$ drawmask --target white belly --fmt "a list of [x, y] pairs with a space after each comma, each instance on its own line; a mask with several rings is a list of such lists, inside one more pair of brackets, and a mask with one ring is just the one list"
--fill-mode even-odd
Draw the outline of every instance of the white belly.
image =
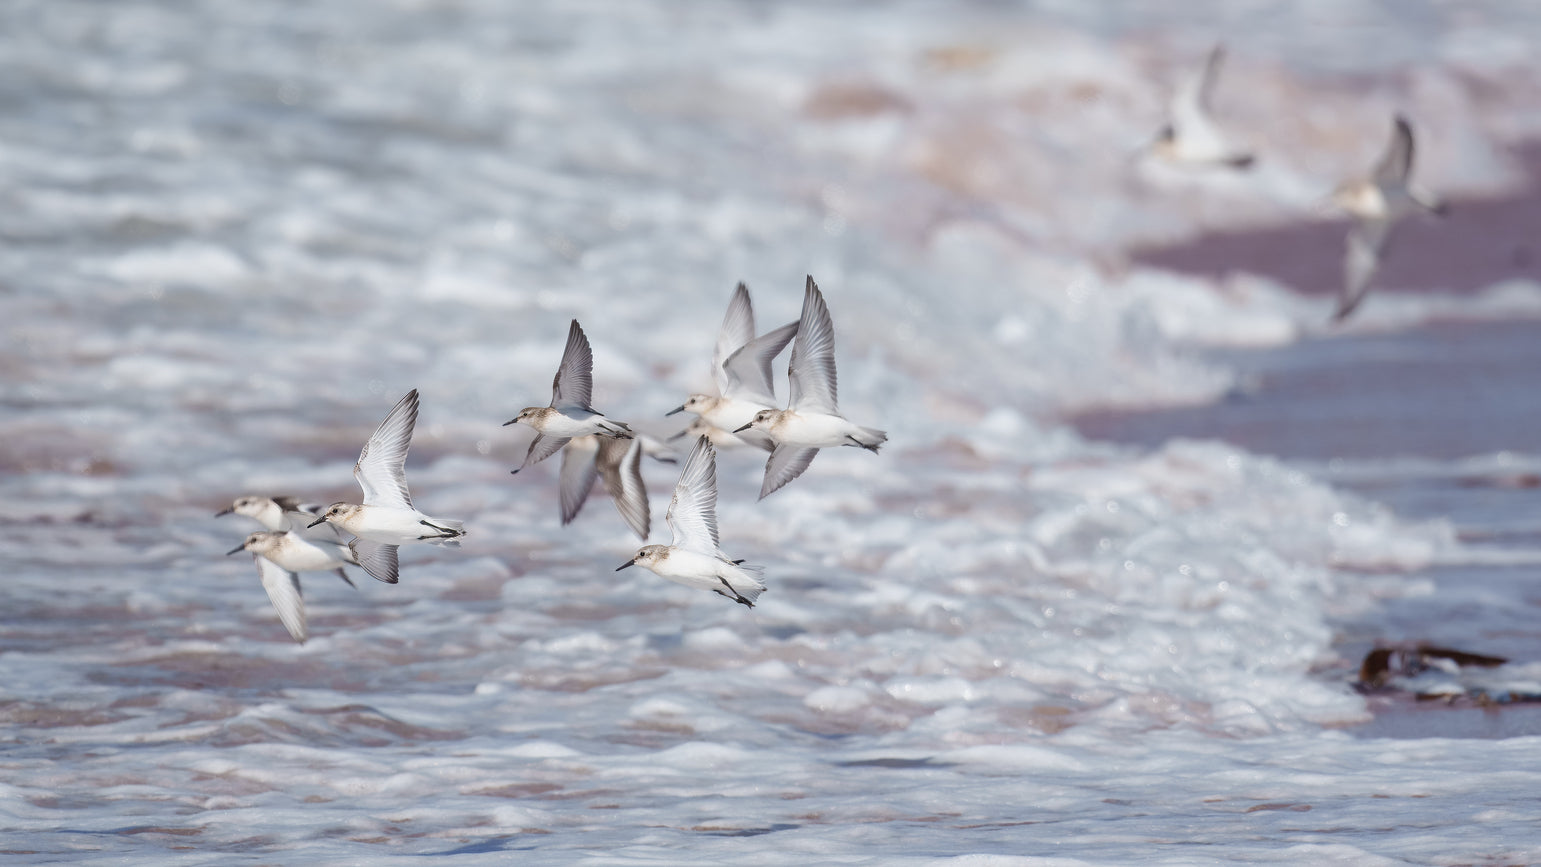
[[345, 548], [339, 545], [324, 543], [316, 544], [296, 535], [291, 534], [283, 543], [266, 554], [268, 559], [286, 570], [294, 572], [331, 570], [352, 561], [344, 558]]
[[438, 535], [438, 531], [421, 523], [427, 516], [414, 510], [395, 509], [376, 506], [366, 506], [361, 511], [340, 522], [344, 529], [356, 536], [385, 544], [398, 545], [421, 541], [420, 537]]
[[825, 448], [843, 446], [851, 443], [851, 436], [858, 428], [840, 416], [821, 414], [808, 414], [794, 413], [784, 417], [773, 429], [772, 433], [777, 442], [792, 446], [808, 448]]
[[766, 588], [754, 576], [731, 562], [718, 557], [675, 548], [671, 550], [669, 556], [656, 564], [652, 569], [658, 575], [686, 586], [718, 592], [731, 588], [732, 592], [753, 600]]

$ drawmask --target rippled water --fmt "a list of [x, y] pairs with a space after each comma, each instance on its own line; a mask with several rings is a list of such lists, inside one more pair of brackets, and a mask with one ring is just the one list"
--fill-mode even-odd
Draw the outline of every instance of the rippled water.
[[[1535, 740], [1357, 737], [1345, 729], [1372, 718], [1336, 631], [1433, 587], [1427, 568], [1462, 568], [1492, 555], [1439, 513], [1386, 507], [1342, 477], [1208, 440], [1121, 447], [1082, 438], [1061, 419], [1088, 410], [1215, 402], [1248, 389], [1245, 371], [1199, 347], [1286, 345], [1320, 329], [1329, 301], [1244, 272], [1220, 281], [1127, 264], [1124, 249], [1301, 219], [1337, 177], [1373, 159], [1392, 106], [1411, 109], [1430, 132], [1419, 171], [1453, 197], [1499, 195], [1519, 176], [1506, 155], [1538, 131], [1525, 6], [1340, 7], [1387, 42], [1351, 65], [1305, 51], [1332, 28], [1312, 17], [1239, 10], [1218, 35], [1182, 16], [1004, 6], [587, 3], [513, 9], [490, 3], [265, 5], [46, 2], [0, 9], [0, 332], [0, 599], [0, 851], [17, 863], [345, 863], [451, 854], [461, 863], [920, 863], [955, 856], [1054, 858], [1059, 863], [1433, 863], [1534, 860]], [[757, 504], [761, 458], [724, 452], [719, 466], [723, 548], [766, 567], [768, 591], [754, 611], [618, 566], [638, 544], [601, 496], [568, 528], [558, 526], [554, 465], [510, 477], [527, 440], [500, 422], [545, 397], [569, 319], [580, 318], [595, 346], [595, 405], [660, 437], [676, 430], [661, 414], [706, 384], [713, 333], [734, 282], [749, 281], [764, 327], [795, 318], [805, 273], [821, 283], [836, 321], [843, 410], [893, 435], [882, 454], [824, 453], [798, 482]], [[349, 470], [362, 442], [399, 396], [415, 386], [424, 400], [407, 474], [422, 509], [468, 522], [463, 550], [409, 549], [398, 586], [306, 576], [312, 641], [290, 643], [245, 557], [220, 556], [254, 527], [212, 514], [240, 493], [293, 493], [324, 502], [357, 495]], [[1219, 34], [1233, 45], [1223, 110], [1276, 152], [1246, 179], [1176, 175], [1129, 160], [1159, 122], [1164, 93]], [[1527, 319], [1541, 313], [1541, 286], [1517, 279], [1469, 295], [1376, 293], [1351, 330], [1388, 331], [1442, 317]], [[658, 542], [674, 467], [647, 463]]]

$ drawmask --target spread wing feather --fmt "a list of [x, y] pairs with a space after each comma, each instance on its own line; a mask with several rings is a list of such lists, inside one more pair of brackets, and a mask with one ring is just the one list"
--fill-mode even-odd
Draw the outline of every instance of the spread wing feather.
[[412, 510], [413, 508], [404, 473], [404, 462], [407, 455], [418, 413], [418, 391], [413, 389], [399, 401], [365, 444], [354, 468], [354, 474], [364, 492], [363, 504]]
[[697, 440], [676, 485], [666, 519], [673, 533], [673, 547], [716, 556], [719, 552], [718, 530], [715, 509], [717, 494], [715, 472], [715, 451], [706, 436]]

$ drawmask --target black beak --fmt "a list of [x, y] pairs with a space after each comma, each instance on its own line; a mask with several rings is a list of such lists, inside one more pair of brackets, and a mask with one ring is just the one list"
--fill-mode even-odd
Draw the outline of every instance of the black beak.
[[747, 424], [733, 431], [733, 433], [740, 433], [749, 430], [754, 426], [752, 422], [749, 424]]
[[232, 506], [215, 513], [214, 517], [218, 517], [233, 513], [235, 508]]
[[516, 418], [506, 422], [501, 426], [507, 426], [512, 425], [520, 421]]
[[665, 417], [671, 416], [679, 413], [685, 411], [685, 407], [682, 403], [682, 405], [666, 413]]
[[627, 568], [635, 564], [635, 560], [626, 563], [616, 568], [615, 571], [618, 572]]
[[307, 525], [307, 528], [312, 528], [326, 522], [326, 518], [327, 517], [323, 516]]
[[245, 550], [245, 546], [243, 542], [243, 545], [239, 546], [232, 550], [227, 552], [226, 556], [230, 556]]

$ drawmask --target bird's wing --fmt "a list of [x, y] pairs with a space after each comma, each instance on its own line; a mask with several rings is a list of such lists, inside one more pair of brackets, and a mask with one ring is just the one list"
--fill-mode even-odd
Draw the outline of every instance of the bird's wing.
[[648, 538], [650, 527], [650, 514], [646, 491], [640, 469], [643, 447], [640, 438], [626, 439], [605, 438], [600, 442], [597, 466], [612, 500], [629, 527], [644, 541]]
[[354, 468], [354, 474], [364, 492], [363, 504], [393, 508], [413, 509], [404, 473], [404, 466], [418, 413], [418, 391], [414, 389], [400, 400], [366, 443]]
[[571, 323], [561, 363], [553, 381], [552, 407], [590, 409], [592, 398], [592, 371], [593, 359], [591, 347], [578, 322], [575, 318]]
[[760, 496], [763, 499], [799, 476], [809, 465], [818, 452], [817, 448], [806, 448], [776, 444], [767, 463]]
[[790, 395], [790, 409], [802, 412], [837, 414], [837, 384], [834, 354], [834, 336], [831, 318], [820, 291], [810, 276], [806, 282], [804, 302], [789, 365]]
[[1344, 283], [1333, 318], [1334, 322], [1342, 321], [1356, 309], [1367, 294], [1372, 276], [1376, 270], [1389, 241], [1392, 223], [1388, 220], [1371, 220], [1356, 223], [1351, 229], [1348, 236], [1344, 263]]
[[254, 559], [258, 567], [262, 584], [281, 621], [293, 639], [302, 644], [308, 639], [308, 633], [305, 611], [298, 574], [284, 569], [261, 555], [255, 555]]
[[755, 329], [753, 307], [747, 287], [741, 282], [735, 290], [720, 328], [713, 355], [713, 372], [720, 394], [727, 396], [731, 380], [727, 365], [732, 356], [753, 339]]
[[568, 443], [571, 438], [552, 437], [541, 434], [537, 434], [530, 444], [524, 461], [517, 472], [542, 461], [554, 454]]
[[791, 342], [798, 332], [799, 322], [791, 322], [752, 340], [733, 353], [725, 363], [725, 385], [719, 384], [724, 397], [756, 402], [768, 407], [775, 405], [772, 365], [774, 358]]
[[1385, 152], [1374, 167], [1374, 180], [1378, 185], [1397, 184], [1405, 184], [1410, 173], [1414, 156], [1414, 136], [1409, 122], [1403, 115], [1397, 115], [1394, 119], [1392, 136]]
[[276, 496], [271, 498], [284, 512], [305, 512], [316, 513], [323, 507], [319, 504], [305, 502], [296, 497], [288, 496]]
[[398, 546], [379, 542], [360, 537], [352, 540], [349, 544], [349, 548], [357, 562], [371, 577], [388, 584], [399, 583]]
[[1175, 90], [1169, 107], [1170, 119], [1180, 137], [1186, 139], [1212, 134], [1214, 126], [1210, 116], [1211, 95], [1224, 57], [1223, 47], [1217, 45], [1209, 54], [1202, 70], [1185, 81]]
[[719, 550], [718, 532], [715, 509], [717, 495], [715, 471], [715, 452], [707, 438], [700, 437], [688, 458], [676, 485], [666, 517], [673, 534], [673, 546], [715, 556]]
[[559, 496], [561, 523], [565, 525], [571, 522], [581, 510], [591, 491], [597, 476], [596, 455], [599, 449], [599, 438], [594, 436], [572, 438], [562, 450], [562, 461], [559, 479]]

